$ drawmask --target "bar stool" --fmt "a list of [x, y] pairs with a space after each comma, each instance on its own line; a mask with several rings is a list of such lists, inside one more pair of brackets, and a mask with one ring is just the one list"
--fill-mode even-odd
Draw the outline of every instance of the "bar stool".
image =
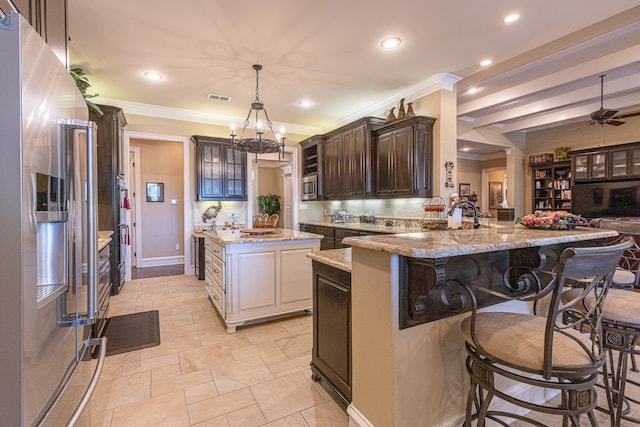
[[[608, 361], [603, 370], [603, 379], [607, 396], [611, 425], [618, 427], [623, 419], [640, 424], [640, 419], [629, 416], [631, 402], [638, 405], [639, 401], [630, 397], [625, 392], [628, 384], [640, 387], [640, 383], [628, 378], [628, 361], [640, 353], [636, 345], [640, 336], [640, 293], [615, 289], [611, 289], [605, 301], [603, 312], [603, 329], [605, 337], [604, 344], [607, 353]], [[614, 353], [617, 352], [617, 362]]]
[[[563, 425], [580, 426], [580, 416], [586, 415], [592, 426], [598, 426], [594, 412], [597, 402], [597, 394], [594, 386], [598, 379], [598, 372], [605, 364], [605, 353], [602, 346], [601, 309], [617, 265], [623, 252], [633, 244], [633, 238], [624, 237], [619, 243], [600, 247], [568, 248], [564, 250], [557, 266], [552, 272], [534, 271], [533, 275], [539, 279], [541, 274], [550, 274], [551, 281], [533, 294], [500, 295], [506, 299], [538, 303], [542, 298], [549, 297], [549, 303], [544, 317], [537, 316], [537, 305], [534, 303], [534, 314], [499, 312], [477, 312], [474, 295], [469, 285], [461, 284], [472, 303], [472, 314], [462, 322], [461, 327], [467, 353], [466, 368], [471, 382], [467, 402], [465, 426], [470, 426], [472, 421], [477, 419], [477, 426], [484, 427], [487, 418], [506, 426], [505, 418], [515, 419], [539, 426], [543, 425], [527, 414], [502, 411], [490, 406], [494, 397], [530, 411], [541, 412], [562, 417]], [[535, 390], [548, 390], [558, 392], [561, 398], [541, 403], [535, 403], [514, 395], [510, 390], [513, 381], [529, 385]], [[578, 279], [586, 286], [576, 290], [579, 294], [566, 303], [560, 303], [564, 288]], [[571, 323], [562, 323], [565, 312], [571, 312]], [[583, 310], [585, 298], [592, 298], [588, 310]], [[583, 325], [589, 334], [581, 333], [575, 329]], [[474, 288], [496, 295], [496, 291]]]

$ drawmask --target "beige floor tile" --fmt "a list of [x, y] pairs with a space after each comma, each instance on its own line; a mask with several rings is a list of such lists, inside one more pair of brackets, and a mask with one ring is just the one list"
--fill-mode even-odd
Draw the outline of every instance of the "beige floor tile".
[[274, 377], [269, 369], [260, 357], [252, 357], [254, 358], [245, 359], [238, 361], [234, 361], [226, 363], [216, 368], [211, 369], [215, 383], [220, 393], [225, 393], [245, 387], [273, 379]]
[[309, 425], [300, 413], [295, 413], [285, 417], [266, 424], [265, 423], [265, 427], [309, 427]]
[[229, 427], [229, 424], [225, 415], [213, 419], [210, 419], [205, 421], [201, 423], [193, 424], [191, 424], [191, 427]]
[[227, 414], [227, 420], [230, 427], [258, 427], [264, 425], [266, 421], [261, 411], [257, 405], [253, 405]]
[[224, 415], [249, 406], [257, 404], [252, 392], [247, 388], [243, 389], [198, 402], [187, 406], [191, 423], [193, 424]]
[[203, 347], [185, 351], [180, 353], [179, 357], [182, 373], [187, 373], [219, 366], [234, 360], [231, 351], [227, 345], [224, 343], [211, 346]]
[[293, 359], [289, 359], [284, 361], [278, 362], [272, 364], [268, 364], [269, 368], [275, 376], [284, 376], [288, 375], [292, 373], [299, 372], [308, 369], [311, 361], [311, 354], [303, 356]]
[[171, 392], [180, 390], [212, 381], [211, 370], [205, 369], [203, 370], [197, 371], [157, 381], [152, 381], [151, 388], [151, 395], [152, 397]]
[[165, 334], [161, 335], [161, 344], [150, 349], [153, 357], [158, 357], [164, 355], [200, 348], [201, 346], [201, 342], [197, 331], [185, 333], [176, 335], [172, 334]]
[[110, 427], [111, 425], [113, 414], [113, 408], [105, 411], [95, 411], [91, 413], [90, 418], [91, 421], [90, 426], [93, 427]]
[[309, 378], [300, 373], [297, 373], [255, 385], [250, 388], [260, 408], [268, 421], [272, 421], [325, 402], [330, 399], [326, 392], [317, 384]]
[[185, 397], [188, 405], [197, 402], [215, 397], [220, 394], [216, 386], [214, 380], [194, 386], [185, 388]]
[[262, 354], [269, 353], [280, 349], [275, 342], [265, 342], [260, 344], [250, 345], [245, 347], [232, 350], [232, 355], [235, 360], [240, 360], [254, 357]]
[[267, 365], [272, 365], [276, 363], [283, 362], [288, 360], [288, 358], [285, 353], [280, 350], [276, 351], [260, 355], [260, 356]]
[[92, 411], [101, 411], [114, 408], [123, 405], [144, 400], [150, 398], [151, 380], [151, 371], [147, 371], [118, 378], [99, 381], [99, 382], [93, 395], [100, 398], [92, 399]]
[[291, 337], [291, 334], [285, 329], [276, 323], [272, 322], [268, 322], [270, 323], [251, 325], [237, 331], [243, 335], [246, 336], [250, 343], [255, 345], [258, 344], [274, 342], [279, 339]]
[[311, 354], [313, 343], [312, 332], [311, 334], [308, 330], [306, 334], [301, 334], [285, 339], [277, 340], [276, 343], [290, 359], [296, 358], [302, 356]]
[[324, 403], [302, 411], [301, 413], [305, 420], [309, 425], [311, 427], [348, 427], [349, 423], [347, 414], [332, 401], [329, 401]]
[[175, 377], [181, 375], [181, 371], [179, 363], [174, 364], [152, 369], [152, 381], [160, 381], [168, 378]]
[[125, 363], [123, 367], [123, 375], [128, 375], [141, 372], [147, 371], [151, 371], [152, 369], [166, 366], [175, 364], [179, 362], [178, 353], [166, 355], [129, 363]]
[[182, 390], [176, 392], [164, 394], [135, 404], [122, 406], [115, 409], [112, 423], [112, 427], [126, 427], [130, 426], [141, 427], [185, 427], [190, 425], [187, 411], [187, 407]]

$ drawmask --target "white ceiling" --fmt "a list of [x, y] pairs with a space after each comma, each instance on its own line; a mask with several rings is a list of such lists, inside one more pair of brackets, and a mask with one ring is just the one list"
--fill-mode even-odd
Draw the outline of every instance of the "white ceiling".
[[[404, 96], [409, 100], [432, 91], [449, 75], [458, 76], [458, 116], [471, 128], [496, 127], [504, 134], [588, 121], [589, 113], [599, 108], [600, 85], [598, 75], [606, 73], [604, 107], [620, 110], [620, 114], [640, 110], [640, 2], [636, 0], [538, 0], [444, 1], [422, 0], [385, 1], [377, 0], [291, 0], [257, 1], [189, 0], [178, 3], [166, 0], [69, 0], [70, 63], [85, 68], [98, 101], [123, 106], [130, 113], [171, 117], [221, 124], [241, 125], [255, 96], [255, 74], [251, 64], [260, 63], [265, 67], [260, 74], [260, 96], [276, 128], [285, 127], [289, 133], [318, 134], [365, 115], [380, 115]], [[396, 50], [384, 51], [378, 47], [381, 39], [392, 35], [401, 37], [404, 43]], [[141, 74], [150, 69], [165, 75], [159, 83], [146, 80]], [[522, 16], [516, 23], [504, 24], [501, 19], [515, 11]], [[208, 100], [209, 93], [232, 97], [230, 102]], [[305, 97], [315, 104], [306, 110], [296, 103]], [[478, 63], [487, 57], [494, 63], [483, 69]], [[472, 96], [467, 92], [472, 86], [480, 89]], [[478, 152], [496, 151], [489, 146]]]

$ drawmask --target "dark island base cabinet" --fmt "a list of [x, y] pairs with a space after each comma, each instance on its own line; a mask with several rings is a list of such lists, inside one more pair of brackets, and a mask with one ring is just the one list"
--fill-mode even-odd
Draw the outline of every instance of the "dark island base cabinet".
[[350, 273], [313, 261], [313, 345], [311, 367], [313, 381], [325, 381], [330, 388], [335, 391], [346, 407], [352, 400], [351, 331], [351, 277]]
[[193, 235], [194, 261], [194, 266], [195, 274], [198, 280], [205, 280], [205, 240], [204, 236], [199, 236]]

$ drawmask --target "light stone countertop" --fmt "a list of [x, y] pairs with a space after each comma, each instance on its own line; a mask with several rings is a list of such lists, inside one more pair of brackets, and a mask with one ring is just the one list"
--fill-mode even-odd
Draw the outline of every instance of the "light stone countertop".
[[306, 256], [314, 261], [351, 273], [351, 267], [352, 263], [351, 254], [351, 248], [342, 248], [344, 249], [323, 250], [319, 252], [309, 253]]
[[401, 234], [362, 236], [344, 238], [343, 243], [351, 246], [397, 254], [404, 256], [418, 258], [437, 258], [498, 251], [571, 242], [604, 238], [618, 236], [617, 232], [612, 230], [578, 227], [574, 230], [541, 230], [529, 229], [523, 226], [505, 223], [509, 225], [494, 228], [482, 227], [475, 229], [468, 229], [444, 231], [429, 231]]
[[98, 251], [102, 250], [105, 247], [112, 241], [112, 237], [114, 233], [113, 231], [109, 230], [106, 230], [102, 231], [98, 231]]
[[299, 240], [320, 239], [324, 236], [316, 234], [287, 229], [276, 228], [274, 233], [258, 235], [254, 235], [243, 233], [238, 230], [226, 230], [206, 231], [204, 236], [209, 236], [217, 243], [221, 245], [251, 243], [266, 243], [282, 241], [292, 241]]

